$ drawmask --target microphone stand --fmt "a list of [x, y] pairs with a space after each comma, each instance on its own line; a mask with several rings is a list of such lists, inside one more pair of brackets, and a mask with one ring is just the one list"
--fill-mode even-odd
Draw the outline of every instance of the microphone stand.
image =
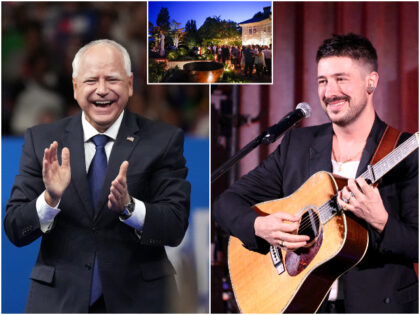
[[289, 118], [294, 115], [296, 115], [296, 112], [290, 112], [284, 119], [275, 125], [270, 127], [255, 138], [244, 147], [236, 153], [230, 158], [211, 174], [211, 184], [215, 181], [226, 172], [237, 162], [259, 145], [263, 143], [263, 144], [267, 145], [274, 142], [279, 137], [285, 132], [292, 127], [297, 124], [298, 121]]

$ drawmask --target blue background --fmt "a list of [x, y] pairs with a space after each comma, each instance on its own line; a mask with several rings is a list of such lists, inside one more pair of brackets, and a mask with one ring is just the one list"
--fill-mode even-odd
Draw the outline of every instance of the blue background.
[[[29, 276], [36, 259], [40, 244], [40, 239], [27, 246], [20, 248], [15, 247], [8, 239], [2, 227], [2, 313], [23, 313], [30, 282]], [[189, 170], [188, 178], [192, 187], [191, 200], [190, 231], [195, 231], [192, 219], [198, 211], [208, 210], [209, 204], [209, 143], [208, 139], [203, 139], [186, 137], [185, 142], [184, 152]], [[5, 212], [5, 206], [9, 198], [14, 179], [18, 171], [19, 163], [23, 141], [23, 137], [2, 137], [2, 219], [4, 218]], [[198, 306], [202, 310], [207, 308], [208, 304], [208, 292], [202, 293], [197, 302]], [[194, 259], [194, 246], [190, 246], [188, 251], [191, 258]], [[204, 239], [208, 239], [208, 231], [199, 231], [204, 235]], [[208, 275], [197, 275], [197, 279], [205, 279], [209, 276]], [[194, 263], [207, 264], [207, 262], [196, 262]], [[190, 239], [194, 240], [194, 235], [190, 235]], [[208, 260], [205, 254], [202, 258]], [[206, 245], [208, 253], [208, 241]]]

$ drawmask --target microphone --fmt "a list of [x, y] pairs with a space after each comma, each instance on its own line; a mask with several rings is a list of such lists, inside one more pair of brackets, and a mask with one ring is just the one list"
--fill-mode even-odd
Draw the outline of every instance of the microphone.
[[262, 143], [267, 144], [274, 142], [279, 136], [292, 127], [297, 123], [304, 118], [310, 117], [311, 111], [311, 107], [306, 103], [299, 103], [294, 111], [289, 113], [281, 120], [276, 124], [270, 127], [254, 139], [230, 158], [222, 165], [211, 174], [211, 180], [212, 184], [215, 181], [237, 162], [256, 147]]
[[282, 119], [276, 124], [270, 127], [262, 133], [263, 138], [262, 139], [262, 144], [268, 144], [272, 143], [277, 140], [277, 138], [289, 129], [296, 125], [300, 121], [304, 118], [310, 117], [311, 113], [311, 106], [307, 103], [303, 102], [298, 104], [295, 110], [289, 113]]

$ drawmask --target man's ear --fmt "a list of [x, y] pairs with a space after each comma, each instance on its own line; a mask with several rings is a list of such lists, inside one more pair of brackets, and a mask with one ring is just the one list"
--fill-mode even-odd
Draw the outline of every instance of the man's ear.
[[129, 96], [131, 97], [133, 94], [133, 73], [131, 73], [131, 75], [129, 77]]
[[379, 74], [377, 72], [373, 71], [372, 72], [368, 74], [367, 79], [367, 90], [368, 94], [372, 94], [375, 90], [377, 86], [379, 78]]
[[73, 95], [75, 100], [77, 100], [77, 83], [75, 79], [72, 79], [73, 89]]

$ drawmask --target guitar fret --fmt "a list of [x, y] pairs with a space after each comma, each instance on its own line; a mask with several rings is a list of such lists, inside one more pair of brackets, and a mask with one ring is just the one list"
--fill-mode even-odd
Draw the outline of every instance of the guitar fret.
[[337, 204], [335, 200], [336, 196], [334, 196], [334, 197], [322, 205], [318, 208], [318, 212], [320, 217], [321, 223], [324, 225], [326, 223], [334, 216], [340, 211]]

